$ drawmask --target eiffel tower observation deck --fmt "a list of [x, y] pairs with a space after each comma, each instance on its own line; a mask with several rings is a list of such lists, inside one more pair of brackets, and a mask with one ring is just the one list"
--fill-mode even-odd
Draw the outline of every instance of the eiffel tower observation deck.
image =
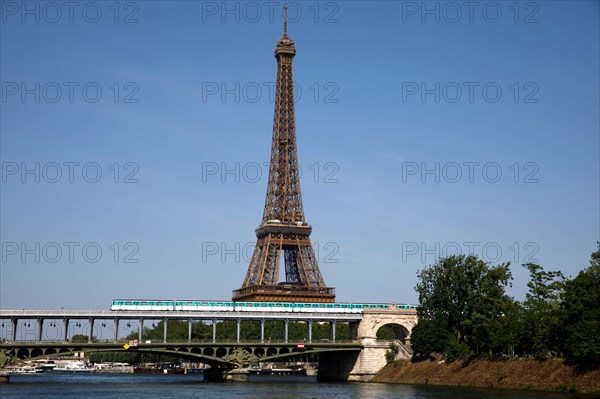
[[[298, 160], [296, 135], [292, 65], [296, 51], [294, 42], [287, 34], [287, 8], [284, 8], [284, 28], [275, 50], [275, 57], [277, 61], [277, 78], [269, 177], [264, 211], [261, 225], [256, 229], [257, 243], [242, 287], [233, 291], [233, 301], [319, 302], [335, 302], [335, 289], [326, 285], [320, 271], [310, 239], [312, 228], [306, 221], [302, 201]], [[280, 266], [285, 266], [285, 281], [279, 282]]]

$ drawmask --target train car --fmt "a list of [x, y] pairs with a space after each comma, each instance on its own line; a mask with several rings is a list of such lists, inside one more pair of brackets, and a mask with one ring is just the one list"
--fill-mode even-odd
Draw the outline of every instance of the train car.
[[116, 299], [112, 301], [111, 310], [116, 311], [175, 311], [175, 301], [171, 300], [149, 300], [127, 299]]

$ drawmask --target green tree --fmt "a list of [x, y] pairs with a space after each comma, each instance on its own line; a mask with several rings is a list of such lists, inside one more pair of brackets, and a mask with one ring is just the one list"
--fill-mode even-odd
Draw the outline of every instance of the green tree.
[[599, 241], [597, 251], [592, 254], [589, 267], [581, 271], [576, 278], [566, 283], [564, 293], [564, 300], [562, 304], [562, 323], [564, 327], [563, 348], [565, 357], [567, 361], [586, 367], [593, 367], [600, 366], [600, 243]]
[[[506, 316], [514, 305], [514, 301], [504, 293], [512, 278], [508, 263], [492, 266], [472, 255], [454, 255], [440, 259], [435, 263], [418, 272], [419, 281], [416, 287], [419, 297], [418, 317], [419, 321], [411, 335], [413, 347], [417, 342], [417, 347], [423, 355], [428, 355], [427, 351], [433, 348], [438, 352], [441, 348], [446, 353], [450, 348], [455, 356], [464, 356], [465, 348], [475, 354], [485, 351], [505, 350], [507, 345], [499, 345], [503, 341], [498, 336], [498, 329], [506, 323]], [[435, 342], [428, 346], [426, 337], [435, 337]], [[441, 333], [445, 328], [447, 335]]]
[[523, 348], [529, 348], [529, 352], [533, 354], [539, 360], [558, 355], [560, 344], [560, 333], [562, 328], [560, 304], [565, 282], [564, 277], [560, 271], [546, 271], [539, 265], [530, 263], [522, 265], [530, 272], [530, 280], [527, 285], [529, 289], [524, 304], [524, 315], [523, 319], [524, 325], [523, 334], [521, 338]]
[[387, 341], [396, 339], [396, 334], [393, 329], [390, 325], [385, 325], [378, 329], [376, 333], [376, 339], [378, 340], [382, 340]]
[[413, 327], [411, 335], [411, 347], [416, 358], [425, 358], [434, 353], [444, 353], [449, 347], [449, 343], [452, 338], [447, 324], [443, 318], [431, 319], [423, 318], [418, 320], [417, 324]]

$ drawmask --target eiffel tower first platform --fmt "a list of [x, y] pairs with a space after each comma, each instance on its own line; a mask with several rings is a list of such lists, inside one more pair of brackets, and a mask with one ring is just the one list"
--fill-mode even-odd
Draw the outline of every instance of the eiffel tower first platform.
[[[318, 265], [310, 239], [312, 228], [306, 221], [302, 202], [296, 138], [292, 64], [296, 52], [294, 42], [287, 36], [287, 9], [284, 7], [284, 31], [276, 46], [275, 55], [277, 62], [277, 78], [269, 178], [264, 211], [261, 225], [256, 229], [257, 243], [242, 287], [233, 291], [233, 301], [317, 302], [335, 302], [335, 289], [326, 286]], [[282, 254], [285, 267], [285, 281], [278, 283]]]

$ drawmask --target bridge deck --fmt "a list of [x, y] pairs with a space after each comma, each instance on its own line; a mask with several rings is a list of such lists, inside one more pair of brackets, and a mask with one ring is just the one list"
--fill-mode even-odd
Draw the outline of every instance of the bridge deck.
[[332, 320], [345, 321], [361, 321], [363, 314], [326, 313], [308, 312], [265, 312], [243, 311], [207, 311], [203, 312], [193, 311], [109, 311], [87, 310], [0, 310], [0, 319], [9, 319], [13, 318], [24, 319], [61, 319], [66, 318], [74, 320], [77, 319], [85, 319], [108, 320], [119, 319], [123, 320], [130, 319], [145, 319], [149, 320], [154, 319], [175, 319], [186, 320], [190, 319], [199, 320], [203, 319], [207, 320], [216, 319], [244, 319], [249, 320], [272, 319], [313, 320], [317, 321], [319, 320], [328, 321]]

